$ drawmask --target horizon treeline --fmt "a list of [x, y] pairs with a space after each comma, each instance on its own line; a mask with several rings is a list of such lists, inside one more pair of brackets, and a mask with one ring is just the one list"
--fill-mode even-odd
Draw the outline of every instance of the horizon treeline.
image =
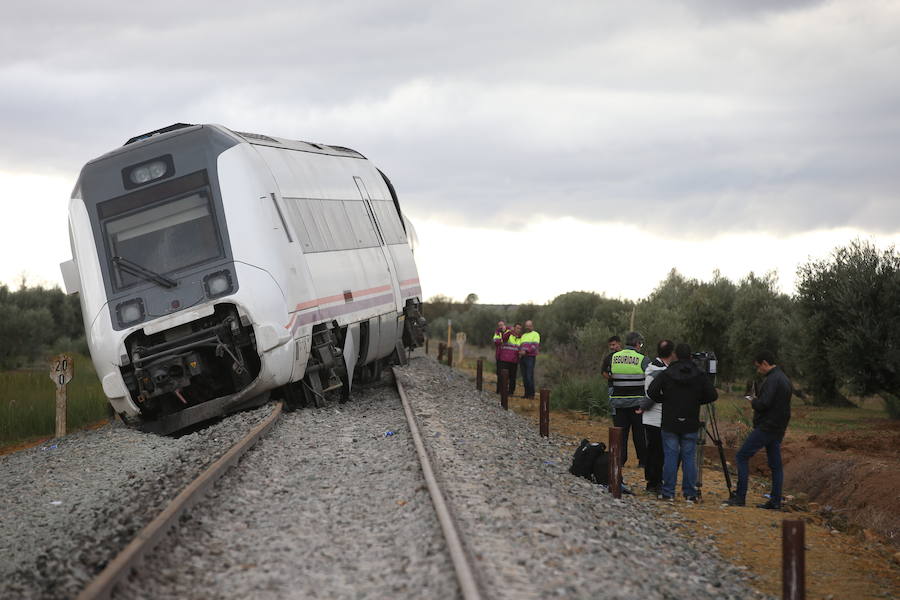
[[0, 369], [6, 370], [33, 366], [40, 361], [58, 352], [71, 351], [88, 354], [79, 300], [77, 296], [68, 296], [58, 288], [28, 287], [24, 280], [17, 290], [12, 290], [6, 285], [0, 285]]
[[623, 336], [632, 327], [646, 336], [645, 353], [654, 357], [658, 340], [666, 338], [690, 344], [694, 351], [714, 351], [719, 361], [719, 380], [744, 383], [756, 376], [751, 359], [759, 349], [772, 350], [800, 393], [807, 393], [817, 405], [848, 405], [847, 395], [880, 395], [893, 418], [900, 418], [900, 345], [900, 254], [892, 247], [882, 251], [867, 241], [855, 240], [846, 246], [836, 248], [827, 259], [810, 261], [798, 267], [797, 294], [790, 296], [779, 291], [775, 273], [759, 275], [752, 272], [735, 282], [716, 272], [708, 282], [686, 277], [674, 268], [647, 298], [636, 301], [609, 298], [593, 292], [573, 291], [559, 295], [547, 304], [479, 305], [475, 294], [470, 294], [463, 303], [439, 294], [426, 301], [424, 312], [435, 339], [444, 339], [449, 318], [455, 332], [465, 332], [468, 344], [489, 345], [498, 319], [512, 323], [532, 319], [542, 339], [542, 347], [554, 354], [546, 374], [552, 384], [572, 378], [596, 377], [610, 335]]

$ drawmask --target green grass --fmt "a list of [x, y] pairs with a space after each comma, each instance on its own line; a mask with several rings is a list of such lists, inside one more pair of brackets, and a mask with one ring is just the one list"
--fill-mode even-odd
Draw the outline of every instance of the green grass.
[[[873, 408], [813, 406], [794, 396], [791, 402], [792, 414], [789, 429], [813, 433], [823, 433], [833, 431], [841, 431], [867, 427], [875, 420], [888, 418], [886, 410]], [[744, 398], [743, 394], [724, 392], [720, 391], [719, 398], [716, 403], [716, 410], [720, 422], [739, 422], [752, 427], [753, 412], [749, 401]]]
[[554, 387], [551, 397], [551, 408], [556, 410], [561, 409], [581, 411], [593, 416], [607, 416], [609, 412], [609, 403], [607, 383], [600, 375], [588, 378], [580, 377], [571, 377], [564, 379]]
[[[21, 370], [0, 373], [0, 445], [8, 445], [38, 437], [55, 435], [55, 386], [49, 376], [49, 368], [38, 370]], [[107, 417], [107, 401], [90, 359], [86, 356], [75, 354], [75, 375], [68, 387], [67, 431], [73, 431]]]

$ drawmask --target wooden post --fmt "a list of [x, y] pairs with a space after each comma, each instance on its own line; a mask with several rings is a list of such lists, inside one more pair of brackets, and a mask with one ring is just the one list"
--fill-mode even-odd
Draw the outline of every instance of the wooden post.
[[54, 382], [56, 386], [56, 438], [66, 436], [67, 426], [67, 386], [74, 376], [74, 362], [71, 356], [64, 353], [52, 358], [50, 364], [50, 377]]
[[622, 449], [623, 429], [619, 427], [609, 427], [609, 465], [608, 482], [609, 488], [614, 498], [621, 498], [622, 478]]
[[500, 383], [501, 385], [500, 393], [501, 399], [501, 405], [504, 410], [508, 410], [509, 377], [509, 371], [506, 369], [501, 369]]
[[452, 345], [448, 345], [447, 350], [447, 365], [452, 368], [453, 364], [453, 349]]
[[443, 356], [445, 348], [444, 342], [440, 342], [438, 348], [438, 354], [437, 359], [439, 363], [443, 361]]
[[429, 339], [427, 336], [425, 339], [425, 343], [424, 348], [426, 356], [429, 354]]
[[783, 600], [805, 600], [805, 524], [803, 520], [792, 520], [784, 519], [783, 523], [782, 560]]
[[447, 342], [446, 344], [449, 348], [451, 345], [451, 337], [452, 325], [452, 321], [448, 319], [447, 326]]
[[539, 415], [540, 435], [543, 437], [549, 437], [549, 410], [550, 390], [543, 387], [540, 391]]
[[479, 358], [477, 361], [476, 372], [476, 388], [478, 391], [482, 391], [483, 385], [483, 359]]

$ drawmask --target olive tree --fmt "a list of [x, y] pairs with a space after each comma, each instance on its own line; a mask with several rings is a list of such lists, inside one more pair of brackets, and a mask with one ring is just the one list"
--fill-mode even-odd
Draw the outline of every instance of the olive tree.
[[877, 394], [883, 397], [893, 418], [900, 418], [900, 401], [896, 394], [900, 384], [900, 256], [893, 246], [882, 252], [870, 242], [857, 239], [845, 247], [837, 247], [827, 259], [809, 261], [798, 269], [798, 309], [805, 321], [806, 350], [805, 371], [808, 383], [820, 402], [827, 403], [841, 402], [841, 387], [852, 393], [864, 395]]

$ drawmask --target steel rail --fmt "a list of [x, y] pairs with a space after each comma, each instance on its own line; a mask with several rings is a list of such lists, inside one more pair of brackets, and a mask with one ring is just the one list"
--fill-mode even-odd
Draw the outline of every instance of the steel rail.
[[279, 402], [271, 414], [258, 424], [245, 436], [205, 470], [174, 498], [163, 511], [140, 531], [135, 537], [101, 572], [77, 597], [77, 600], [92, 600], [102, 598], [109, 598], [115, 586], [123, 580], [158, 543], [183, 512], [198, 501], [228, 469], [272, 427], [282, 412], [283, 403]]
[[397, 375], [397, 369], [393, 368], [394, 380], [400, 397], [430, 495], [442, 529], [461, 590], [463, 598], [467, 600], [481, 600], [483, 596], [474, 570], [464, 549], [458, 529], [438, 484], [408, 399]]

